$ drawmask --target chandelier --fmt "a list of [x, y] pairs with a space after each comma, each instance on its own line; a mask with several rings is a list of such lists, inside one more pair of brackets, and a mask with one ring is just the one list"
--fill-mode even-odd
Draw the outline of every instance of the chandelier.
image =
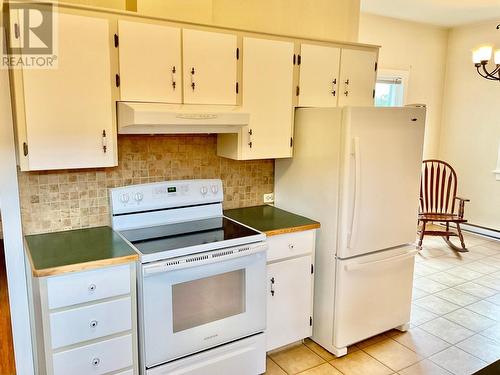
[[[494, 47], [490, 45], [485, 45], [487, 46], [482, 46], [477, 49], [473, 51], [473, 61], [479, 75], [488, 80], [500, 81], [500, 49], [496, 49], [494, 53], [493, 52]], [[492, 57], [492, 53], [496, 67], [492, 70], [488, 72], [487, 66], [490, 61]], [[500, 30], [500, 24], [496, 26], [496, 30]]]

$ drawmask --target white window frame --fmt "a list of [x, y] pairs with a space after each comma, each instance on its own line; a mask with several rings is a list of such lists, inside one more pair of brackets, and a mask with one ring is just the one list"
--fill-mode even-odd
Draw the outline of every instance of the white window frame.
[[500, 181], [500, 142], [499, 144], [498, 153], [496, 169], [492, 171], [495, 175], [496, 180], [499, 181]]
[[404, 106], [408, 104], [407, 100], [408, 94], [408, 87], [410, 71], [406, 70], [384, 69], [383, 68], [378, 70], [377, 77], [377, 82], [381, 79], [393, 80], [396, 79], [401, 79], [401, 84], [403, 88], [403, 98], [402, 105]]

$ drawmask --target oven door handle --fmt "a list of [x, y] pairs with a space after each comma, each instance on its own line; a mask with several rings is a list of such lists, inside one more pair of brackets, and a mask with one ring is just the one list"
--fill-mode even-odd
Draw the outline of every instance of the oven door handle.
[[162, 264], [158, 265], [144, 266], [143, 271], [144, 275], [150, 275], [165, 272], [167, 271], [165, 264]]
[[180, 269], [185, 269], [207, 264], [227, 261], [238, 258], [253, 255], [267, 251], [267, 243], [260, 243], [246, 248], [224, 249], [212, 251], [208, 254], [204, 253], [193, 254], [188, 256], [170, 259], [156, 263], [143, 266], [143, 275], [146, 277], [150, 275], [154, 275], [160, 273], [168, 272]]

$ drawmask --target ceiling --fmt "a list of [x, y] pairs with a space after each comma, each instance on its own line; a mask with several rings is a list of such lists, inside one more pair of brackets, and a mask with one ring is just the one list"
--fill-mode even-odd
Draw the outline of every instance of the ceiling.
[[361, 0], [361, 11], [396, 18], [428, 23], [446, 27], [450, 27], [497, 18], [500, 24], [500, 0]]

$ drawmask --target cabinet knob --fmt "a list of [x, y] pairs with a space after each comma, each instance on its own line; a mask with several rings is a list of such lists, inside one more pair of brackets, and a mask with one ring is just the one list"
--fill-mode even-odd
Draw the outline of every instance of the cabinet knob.
[[88, 289], [90, 292], [94, 292], [97, 288], [98, 287], [94, 284], [90, 284], [88, 288]]
[[344, 91], [344, 95], [347, 96], [349, 95], [349, 91], [345, 90], [347, 91]]
[[293, 244], [289, 244], [288, 246], [290, 250], [293, 250], [294, 249], [294, 245]]
[[92, 364], [94, 367], [98, 367], [100, 364], [100, 359], [96, 357], [97, 358], [93, 358], [92, 360]]
[[98, 324], [98, 321], [96, 320], [92, 320], [90, 323], [90, 327], [92, 328], [96, 328]]

